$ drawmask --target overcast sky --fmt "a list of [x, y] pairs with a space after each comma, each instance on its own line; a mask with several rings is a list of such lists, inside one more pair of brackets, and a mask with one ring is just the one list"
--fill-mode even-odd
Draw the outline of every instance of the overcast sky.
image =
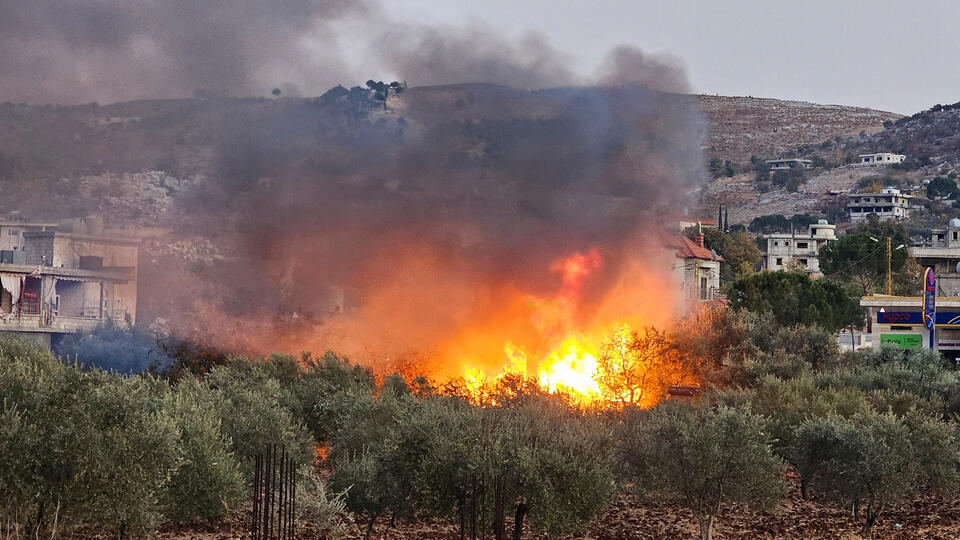
[[670, 53], [684, 60], [693, 89], [700, 93], [769, 97], [862, 106], [909, 114], [937, 103], [960, 102], [960, 2], [944, 0], [875, 0], [868, 2], [848, 0], [660, 0], [488, 0], [469, 2], [442, 0], [388, 0], [382, 6], [396, 21], [456, 25], [481, 21], [517, 39], [530, 31], [543, 33], [555, 47], [569, 54], [581, 72], [591, 72], [613, 46], [624, 43], [636, 45], [648, 53]]

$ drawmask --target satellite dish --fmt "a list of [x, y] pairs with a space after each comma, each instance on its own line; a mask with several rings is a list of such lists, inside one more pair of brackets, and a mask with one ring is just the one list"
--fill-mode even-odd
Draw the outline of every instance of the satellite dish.
[[958, 262], [956, 266], [956, 270], [957, 274], [960, 274], [960, 262]]

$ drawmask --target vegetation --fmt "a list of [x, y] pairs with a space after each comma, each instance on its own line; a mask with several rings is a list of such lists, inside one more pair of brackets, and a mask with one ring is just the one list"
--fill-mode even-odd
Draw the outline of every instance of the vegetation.
[[780, 214], [766, 215], [754, 218], [748, 226], [749, 231], [755, 233], [767, 234], [777, 232], [788, 232], [792, 229], [804, 229], [817, 222], [822, 217], [805, 213], [803, 214], [796, 214], [789, 219]]
[[757, 313], [770, 313], [779, 325], [788, 326], [799, 324], [812, 325], [816, 324], [833, 332], [849, 326], [860, 326], [864, 315], [857, 298], [850, 295], [841, 283], [827, 279], [812, 280], [804, 273], [778, 271], [760, 273], [742, 278], [732, 284], [727, 297], [733, 310], [746, 310]]
[[[66, 537], [81, 532], [144, 536], [165, 523], [242, 519], [252, 473], [251, 460], [266, 444], [281, 444], [301, 463], [297, 475], [300, 524], [333, 539], [349, 531], [382, 535], [384, 528], [434, 517], [456, 526], [463, 538], [577, 534], [591, 526], [618, 492], [635, 491], [645, 499], [673, 501], [690, 509], [706, 539], [737, 502], [764, 508], [776, 506], [790, 483], [786, 470], [796, 471], [801, 495], [813, 503], [847, 507], [867, 536], [876, 530], [891, 506], [927, 493], [955, 494], [960, 483], [960, 434], [955, 419], [960, 410], [960, 376], [935, 353], [924, 350], [883, 349], [840, 354], [834, 332], [856, 313], [839, 283], [780, 272], [749, 275], [732, 286], [732, 309], [704, 308], [669, 332], [647, 329], [613, 335], [597, 361], [613, 365], [601, 383], [616, 407], [581, 406], [518, 375], [503, 376], [483, 394], [470, 394], [457, 379], [440, 385], [419, 377], [381, 377], [334, 354], [246, 358], [188, 354], [161, 374], [112, 372], [59, 360], [43, 348], [0, 337], [0, 516], [4, 537]], [[653, 406], [646, 396], [663, 393], [680, 361], [699, 378], [705, 392], [687, 402], [668, 400]]]
[[928, 199], [945, 199], [956, 200], [960, 199], [960, 191], [954, 179], [942, 176], [936, 176], [928, 183], [926, 190]]
[[713, 522], [722, 501], [736, 501], [763, 507], [773, 506], [785, 492], [782, 474], [783, 463], [772, 451], [764, 429], [766, 420], [741, 409], [722, 407], [717, 409], [668, 404], [658, 408], [626, 437], [625, 458], [640, 486], [678, 500], [693, 512], [699, 524], [701, 540], [712, 539]]
[[853, 286], [864, 295], [876, 290], [882, 286], [887, 270], [886, 239], [890, 237], [891, 249], [890, 268], [893, 274], [892, 279], [899, 285], [895, 294], [911, 294], [919, 287], [920, 275], [915, 275], [919, 268], [910, 259], [907, 249], [897, 247], [909, 245], [909, 236], [903, 225], [895, 222], [878, 220], [874, 215], [865, 222], [859, 225], [852, 234], [845, 235], [834, 242], [828, 243], [821, 248], [819, 254], [821, 270], [826, 275], [843, 281]]
[[[754, 238], [743, 231], [735, 231], [727, 233], [715, 228], [705, 228], [701, 231], [704, 236], [704, 246], [708, 249], [712, 249], [725, 260], [721, 267], [721, 283], [726, 284], [755, 271], [761, 263], [762, 257], [761, 253]], [[692, 239], [698, 234], [698, 228], [690, 227], [683, 232], [686, 236]]]

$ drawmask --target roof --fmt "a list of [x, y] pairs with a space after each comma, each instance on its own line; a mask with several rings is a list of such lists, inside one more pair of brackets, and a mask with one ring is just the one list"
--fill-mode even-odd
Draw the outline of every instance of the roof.
[[664, 246], [675, 251], [676, 257], [687, 259], [714, 260], [723, 261], [722, 257], [715, 257], [712, 251], [701, 246], [685, 236], [677, 235], [664, 234], [662, 242]]
[[708, 225], [712, 226], [716, 224], [716, 220], [714, 219], [694, 217], [682, 214], [663, 215], [664, 220], [667, 222], [683, 222], [700, 223], [703, 225]]
[[25, 265], [2, 263], [0, 267], [0, 272], [5, 272], [23, 274], [34, 274], [55, 276], [62, 279], [75, 279], [79, 280], [108, 281], [124, 283], [132, 280], [134, 272], [133, 267], [123, 267], [105, 268], [101, 270], [93, 270], [47, 266]]

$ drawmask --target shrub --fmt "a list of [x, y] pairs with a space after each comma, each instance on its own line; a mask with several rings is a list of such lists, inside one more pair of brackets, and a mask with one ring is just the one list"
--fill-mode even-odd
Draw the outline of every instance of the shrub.
[[237, 460], [231, 450], [231, 441], [223, 433], [224, 404], [221, 393], [213, 392], [200, 381], [192, 377], [181, 380], [174, 392], [168, 395], [165, 407], [174, 418], [180, 433], [180, 445], [183, 462], [171, 479], [164, 497], [167, 517], [179, 521], [189, 521], [199, 518], [210, 520], [221, 518], [240, 502], [246, 491]]
[[43, 349], [1, 339], [0, 344], [0, 401], [4, 405], [0, 417], [0, 448], [6, 449], [0, 474], [0, 517], [5, 523], [18, 522], [28, 515], [32, 528], [69, 530], [84, 525], [114, 528], [122, 533], [139, 534], [151, 531], [162, 518], [159, 500], [180, 460], [176, 424], [162, 407], [168, 386], [154, 379], [139, 377], [126, 379], [98, 371], [83, 372], [76, 366], [64, 366]]
[[836, 417], [813, 419], [800, 426], [791, 453], [805, 483], [812, 482], [819, 496], [852, 507], [856, 516], [862, 508], [864, 515], [863, 535], [867, 536], [879, 517], [889, 504], [918, 493], [923, 486], [934, 487], [955, 486], [957, 478], [956, 463], [958, 458], [956, 428], [951, 425], [917, 417], [907, 422], [891, 414], [868, 413], [846, 418]]
[[232, 443], [232, 450], [241, 464], [241, 469], [247, 477], [251, 476], [254, 457], [272, 444], [282, 444], [297, 463], [307, 463], [313, 460], [314, 444], [306, 431], [296, 421], [292, 412], [296, 403], [290, 391], [283, 388], [278, 380], [269, 376], [263, 367], [238, 359], [229, 365], [213, 368], [205, 379], [208, 386], [219, 393], [223, 403], [222, 427], [224, 433]]
[[717, 409], [694, 407], [667, 402], [653, 410], [647, 419], [625, 437], [623, 452], [632, 475], [643, 489], [675, 499], [692, 510], [699, 523], [701, 538], [705, 540], [712, 538], [712, 526], [722, 501], [737, 501], [766, 508], [775, 503], [784, 492], [784, 484], [781, 474], [783, 463], [772, 451], [768, 437], [765, 433], [766, 422], [764, 418], [740, 409], [721, 407]]

